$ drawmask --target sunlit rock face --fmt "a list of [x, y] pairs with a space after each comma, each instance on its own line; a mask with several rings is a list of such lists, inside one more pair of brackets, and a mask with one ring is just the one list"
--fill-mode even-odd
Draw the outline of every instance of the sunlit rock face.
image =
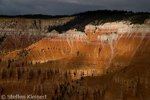
[[[25, 34], [27, 33], [20, 33], [16, 39], [15, 34], [5, 34], [1, 35], [1, 38], [4, 38], [2, 44], [1, 43], [1, 48], [5, 49], [12, 50], [12, 52], [7, 54], [1, 59], [13, 59], [16, 61], [20, 60], [20, 59], [24, 61], [32, 61], [33, 59], [33, 64], [40, 63], [44, 63], [53, 60], [63, 59], [63, 62], [69, 62], [91, 64], [96, 67], [100, 66], [105, 70], [107, 70], [113, 66], [127, 66], [132, 63], [132, 61], [137, 59], [138, 58], [144, 59], [142, 55], [148, 52], [149, 40], [150, 29], [148, 24], [138, 25], [131, 25], [127, 22], [115, 22], [111, 23], [106, 23], [103, 25], [94, 26], [92, 25], [87, 25], [85, 28], [85, 34], [84, 32], [80, 32], [75, 29], [74, 30], [70, 30], [61, 34], [60, 34], [56, 31], [55, 30], [49, 33], [41, 33], [41, 35], [32, 34], [28, 35]], [[75, 59], [80, 57], [80, 61], [76, 60]], [[71, 61], [70, 59], [69, 61], [68, 57], [72, 57]], [[13, 51], [14, 49], [18, 49], [18, 51]], [[20, 50], [24, 48], [24, 51]], [[17, 41], [18, 38], [20, 42]]]
[[[89, 39], [89, 40], [93, 42], [98, 40], [103, 43], [107, 44], [109, 46], [107, 54], [101, 53], [105, 55], [106, 55], [110, 52], [109, 58], [111, 59], [108, 62], [109, 68], [110, 66], [110, 64], [120, 63], [121, 64], [117, 66], [126, 66], [131, 63], [132, 63], [133, 59], [135, 61], [139, 61], [136, 59], [142, 59], [145, 61], [147, 58], [141, 55], [145, 55], [148, 51], [149, 39], [150, 29], [149, 25], [145, 24], [141, 25], [134, 25], [126, 24], [122, 22], [118, 23], [107, 23], [103, 25], [92, 27], [91, 25], [87, 26], [86, 25], [86, 30], [87, 36], [90, 36]], [[91, 34], [89, 31], [92, 31], [95, 30], [92, 34], [91, 36], [87, 34]], [[103, 51], [103, 47], [101, 48], [102, 50], [100, 51]], [[145, 60], [143, 59], [145, 58]]]
[[[73, 33], [67, 32], [66, 33], [60, 34], [53, 34], [49, 33], [52, 35], [46, 37], [33, 45], [32, 44], [29, 48], [28, 46], [28, 50], [31, 49], [30, 54], [26, 56], [27, 58], [25, 59], [30, 59], [30, 56], [34, 55], [34, 52], [35, 54], [37, 51], [37, 54], [36, 54], [35, 55], [33, 59], [41, 59], [39, 58], [46, 60], [55, 60], [60, 59], [64, 57], [68, 57], [71, 54], [75, 52], [77, 52], [78, 49], [82, 46], [86, 44], [86, 35], [84, 33], [78, 32]], [[41, 58], [39, 55], [41, 55], [42, 54]], [[38, 53], [39, 52], [40, 50], [40, 53]], [[35, 49], [32, 49], [33, 48]]]
[[[72, 20], [76, 17], [63, 17], [65, 18], [61, 18], [45, 19], [35, 19], [17, 18], [0, 18], [0, 52], [4, 53], [15, 50], [23, 49], [37, 42], [43, 38], [47, 36], [51, 36], [48, 33], [48, 28], [50, 27], [57, 26], [61, 26], [65, 24], [71, 20]], [[54, 31], [50, 34], [53, 35], [57, 33]]]
[[[140, 25], [137, 24], [135, 25], [128, 22], [114, 22], [96, 26], [92, 25], [87, 25], [84, 32], [77, 31], [76, 29], [65, 32], [60, 34], [55, 30], [51, 32], [38, 31], [22, 32], [13, 32], [13, 29], [7, 32], [1, 31], [0, 38], [2, 42], [0, 42], [0, 46], [1, 50], [0, 57], [1, 57], [0, 62], [1, 69], [0, 80], [4, 83], [6, 78], [8, 81], [6, 84], [0, 87], [0, 91], [9, 85], [9, 81], [15, 80], [14, 85], [11, 86], [11, 94], [14, 92], [15, 86], [19, 88], [26, 88], [24, 94], [31, 93], [39, 95], [44, 94], [51, 94], [50, 99], [54, 98], [61, 97], [64, 91], [69, 94], [75, 93], [74, 99], [77, 100], [85, 98], [96, 99], [98, 100], [102, 98], [105, 100], [119, 99], [124, 100], [130, 100], [137, 99], [141, 98], [139, 94], [144, 95], [145, 99], [149, 98], [148, 94], [149, 86], [149, 61], [150, 53], [149, 49], [150, 43], [150, 25], [148, 19], [144, 24]], [[24, 87], [30, 83], [32, 89]], [[18, 81], [23, 81], [25, 82], [20, 86]], [[8, 90], [2, 92], [8, 94]], [[67, 99], [69, 97], [63, 97]], [[140, 91], [147, 91], [143, 92]]]

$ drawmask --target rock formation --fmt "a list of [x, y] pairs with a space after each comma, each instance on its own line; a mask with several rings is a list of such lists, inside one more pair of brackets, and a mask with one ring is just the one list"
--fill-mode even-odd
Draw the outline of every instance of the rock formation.
[[[122, 22], [116, 22], [106, 23], [102, 25], [92, 25], [90, 24], [85, 27], [85, 32], [80, 32], [75, 29], [66, 31], [66, 32], [59, 34], [55, 29], [51, 32], [47, 32], [46, 30], [48, 26], [53, 26], [62, 25], [74, 18], [75, 17], [68, 18], [63, 18], [51, 20], [41, 20], [37, 19], [33, 20], [29, 19], [1, 19], [0, 40], [0, 70], [0, 94], [11, 94], [16, 92], [26, 94], [44, 95], [48, 95], [48, 98], [53, 100], [56, 99], [63, 100], [61, 99], [72, 100], [87, 100], [88, 98], [91, 100], [110, 100], [114, 99], [123, 100], [139, 100], [141, 97], [147, 100], [150, 98], [149, 93], [150, 86], [149, 73], [150, 70], [149, 65], [149, 54], [150, 36], [150, 26], [149, 19], [143, 24], [140, 25], [136, 24], [130, 24], [130, 22], [120, 21]], [[10, 92], [7, 87], [11, 84]]]

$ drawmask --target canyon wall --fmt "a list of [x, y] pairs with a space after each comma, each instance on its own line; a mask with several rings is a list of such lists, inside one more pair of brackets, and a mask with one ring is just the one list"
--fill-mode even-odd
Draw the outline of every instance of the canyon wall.
[[[39, 42], [34, 41], [37, 43], [31, 42], [32, 45], [31, 45], [26, 48], [12, 51], [7, 53], [1, 57], [1, 59], [2, 63], [6, 61], [6, 67], [11, 67], [15, 66], [20, 62], [22, 67], [22, 63], [26, 63], [28, 62], [33, 64], [49, 62], [50, 61], [56, 61], [59, 63], [63, 62], [64, 63], [73, 63], [86, 65], [90, 68], [99, 69], [104, 72], [103, 73], [114, 70], [114, 66], [116, 68], [121, 67], [125, 67], [131, 65], [133, 65], [140, 60], [141, 67], [142, 66], [148, 65], [149, 61], [147, 60], [149, 49], [149, 39], [150, 31], [149, 24], [148, 22], [144, 24], [140, 25], [132, 25], [131, 26], [129, 22], [115, 22], [111, 23], [106, 23], [103, 25], [93, 26], [95, 25], [87, 25], [85, 28], [85, 33], [77, 31], [78, 30], [70, 30], [61, 34], [55, 31], [55, 30], [49, 33], [42, 33], [42, 36], [40, 37], [37, 36], [37, 40]], [[8, 43], [6, 44], [8, 45], [2, 44], [1, 43], [1, 47], [5, 46], [6, 47], [10, 47]], [[15, 49], [19, 47], [20, 43], [16, 42], [15, 43], [15, 39], [13, 44], [18, 43], [18, 47], [14, 48]], [[11, 35], [10, 38], [14, 36], [11, 33]], [[25, 36], [24, 39], [28, 39]], [[26, 45], [29, 45], [28, 41]], [[34, 40], [35, 38], [36, 36], [34, 36]], [[28, 40], [23, 40], [26, 41]]]
[[[0, 79], [2, 84], [0, 84], [0, 93], [3, 94], [13, 93], [17, 91], [24, 93], [24, 94], [29, 93], [40, 95], [47, 94], [48, 98], [55, 99], [62, 99], [87, 100], [88, 97], [91, 100], [109, 100], [116, 99], [123, 100], [144, 99], [148, 100], [150, 98], [149, 93], [149, 86], [150, 82], [149, 75], [149, 65], [150, 51], [149, 47], [150, 43], [150, 24], [148, 19], [144, 24], [140, 25], [136, 24], [130, 24], [130, 22], [118, 22], [106, 23], [102, 25], [87, 25], [85, 28], [85, 33], [75, 30], [69, 30], [61, 34], [56, 31], [48, 32], [41, 32], [40, 35], [35, 33], [29, 32], [33, 35], [26, 35], [27, 33], [21, 31], [21, 33], [17, 38], [13, 32], [9, 34], [1, 34], [1, 63], [0, 61], [1, 70]], [[10, 85], [12, 83], [11, 89], [10, 93], [6, 87]], [[13, 37], [20, 40], [16, 41]], [[21, 88], [22, 88], [27, 91], [22, 91]], [[6, 48], [8, 52], [5, 51]]]
[[[0, 18], [0, 50], [2, 57], [11, 51], [22, 49], [23, 49], [37, 42], [43, 38], [47, 36], [50, 36], [48, 32], [49, 27], [57, 26], [61, 26], [74, 19], [76, 17], [65, 17], [61, 18], [45, 19], [36, 19], [18, 18]], [[52, 31], [51, 34], [55, 33], [57, 32]]]

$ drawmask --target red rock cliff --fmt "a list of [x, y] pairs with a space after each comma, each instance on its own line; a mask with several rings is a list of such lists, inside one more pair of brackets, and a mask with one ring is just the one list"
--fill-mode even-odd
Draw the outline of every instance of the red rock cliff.
[[[85, 33], [74, 30], [70, 30], [62, 34], [58, 34], [55, 30], [50, 33], [42, 33], [42, 38], [37, 42], [32, 44], [24, 49], [18, 48], [19, 43], [12, 39], [13, 35], [2, 35], [1, 37], [3, 41], [1, 46], [10, 48], [11, 44], [5, 44], [6, 36], [8, 40], [12, 40], [18, 50], [11, 50], [13, 52], [1, 53], [1, 74], [0, 80], [4, 83], [4, 78], [9, 80], [13, 79], [17, 80], [17, 81], [13, 83], [11, 93], [15, 92], [12, 90], [19, 86], [23, 88], [30, 83], [30, 86], [34, 89], [26, 88], [27, 93], [42, 94], [47, 94], [51, 93], [50, 98], [59, 98], [63, 97], [61, 93], [66, 93], [63, 98], [68, 99], [70, 94], [72, 99], [83, 99], [87, 98], [94, 99], [102, 99], [106, 100], [119, 99], [123, 100], [144, 99], [148, 100], [149, 96], [149, 82], [150, 84], [149, 75], [149, 62], [150, 52], [149, 48], [150, 42], [150, 27], [149, 20], [141, 25], [136, 24], [136, 25], [131, 24], [131, 26], [129, 22], [120, 22], [106, 23], [103, 25], [93, 26], [95, 25], [87, 25], [85, 28]], [[9, 81], [0, 88], [3, 93], [7, 93], [9, 92], [5, 87], [9, 86]], [[20, 80], [25, 80], [22, 86], [18, 85]], [[69, 83], [62, 83], [67, 81]], [[30, 41], [34, 40], [29, 38]], [[12, 43], [11, 41], [6, 43]], [[10, 70], [6, 69], [10, 67]], [[21, 92], [25, 94], [25, 91]], [[4, 92], [2, 90], [4, 88]], [[72, 96], [73, 92], [74, 96]]]

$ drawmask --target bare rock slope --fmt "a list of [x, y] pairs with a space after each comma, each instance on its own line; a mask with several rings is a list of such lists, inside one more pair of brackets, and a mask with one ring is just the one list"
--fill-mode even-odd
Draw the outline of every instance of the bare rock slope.
[[[44, 28], [36, 28], [41, 24], [36, 23], [35, 30], [31, 30], [19, 33], [13, 32], [14, 28], [10, 29], [10, 33], [3, 29], [1, 29], [0, 47], [2, 48], [0, 56], [1, 58], [0, 69], [1, 67], [0, 78], [1, 82], [0, 87], [0, 94], [9, 94], [17, 92], [24, 94], [48, 95], [48, 98], [53, 100], [56, 99], [63, 100], [61, 99], [72, 100], [116, 100], [142, 100], [140, 99], [147, 100], [150, 98], [149, 93], [150, 88], [149, 69], [150, 71], [149, 62], [150, 52], [149, 48], [150, 42], [150, 24], [148, 19], [144, 24], [130, 24], [130, 22], [121, 21], [117, 22], [106, 23], [102, 25], [87, 25], [85, 28], [85, 32], [81, 32], [76, 30], [70, 30], [61, 34], [55, 31], [45, 33]], [[10, 90], [6, 87], [10, 86]]]

